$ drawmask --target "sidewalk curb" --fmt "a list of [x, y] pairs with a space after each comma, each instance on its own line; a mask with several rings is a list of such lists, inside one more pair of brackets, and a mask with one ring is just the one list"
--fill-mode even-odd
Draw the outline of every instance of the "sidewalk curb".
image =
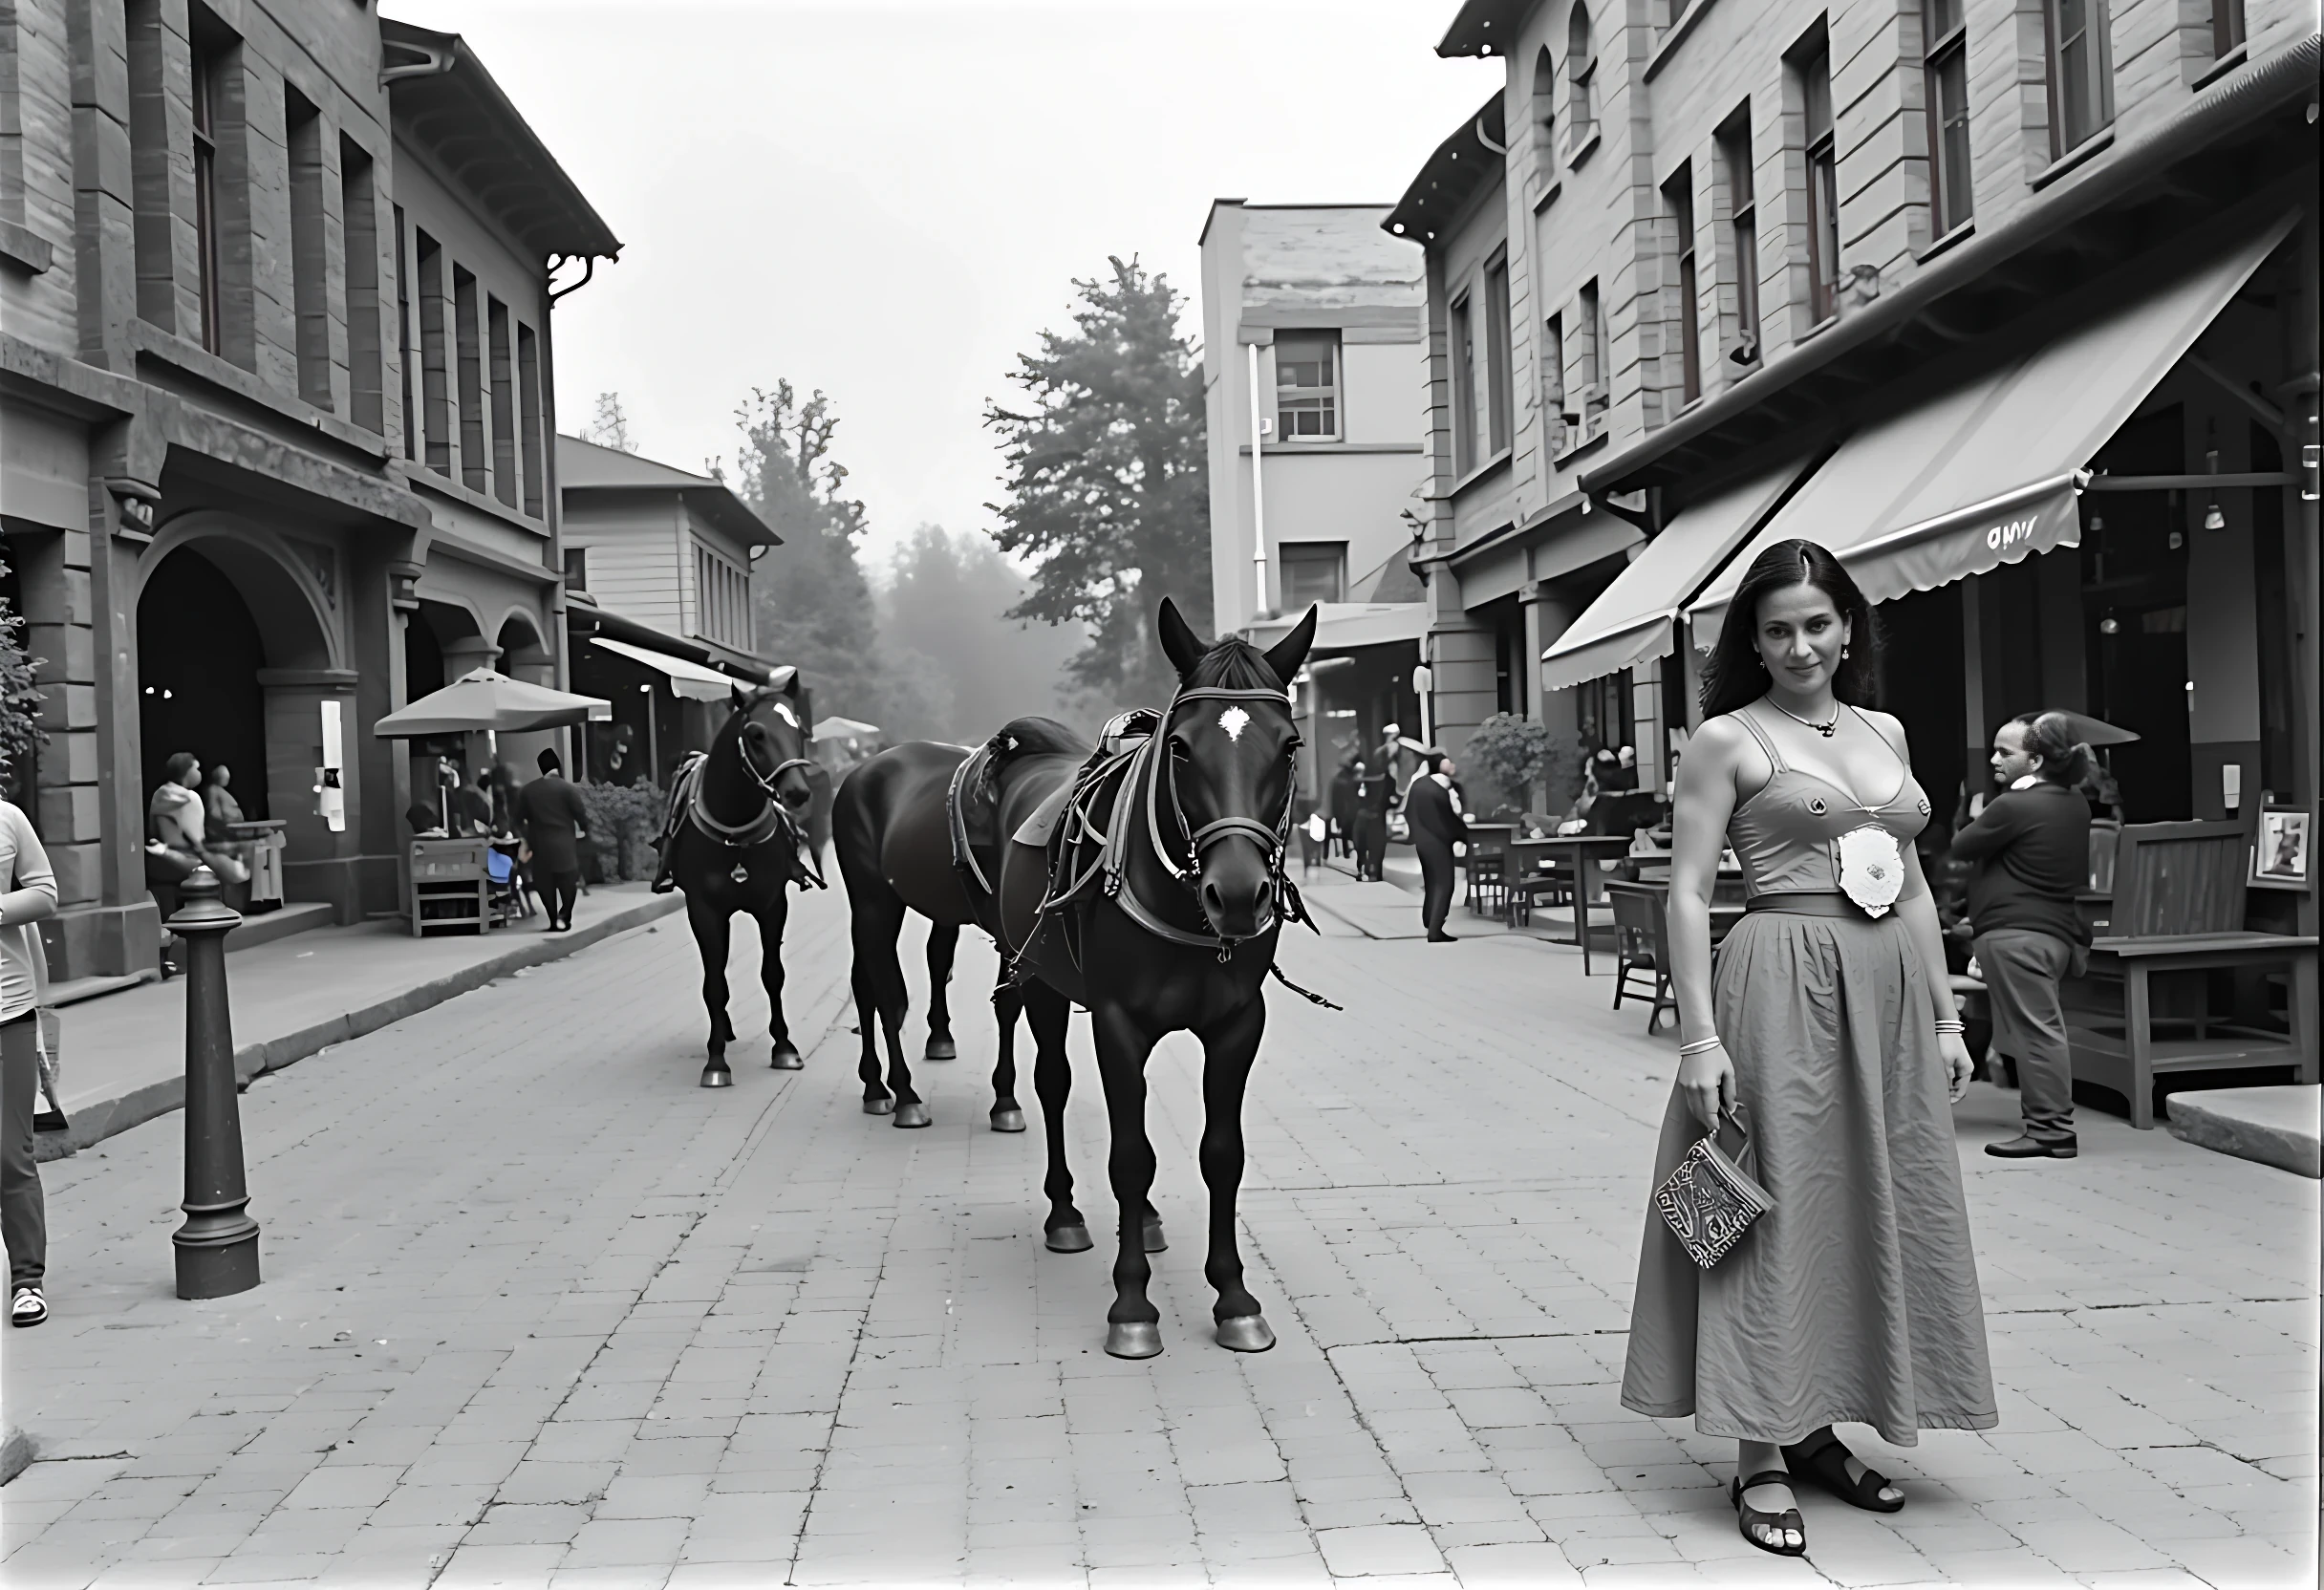
[[2315, 1085], [2183, 1091], [2170, 1097], [2169, 1131], [2182, 1140], [2206, 1149], [2314, 1179], [2324, 1172], [2320, 1162]]
[[[682, 911], [684, 896], [678, 892], [649, 896], [568, 934], [533, 935], [494, 957], [300, 1029], [235, 1048], [237, 1081], [245, 1084], [260, 1074], [286, 1068], [330, 1045], [353, 1040], [476, 989], [511, 972], [558, 960], [610, 937]], [[37, 1144], [44, 1160], [73, 1153], [183, 1106], [184, 1083], [183, 1072], [109, 1098], [78, 1106], [68, 1132], [43, 1135]]]
[[6, 1485], [25, 1470], [37, 1457], [37, 1449], [29, 1435], [20, 1428], [11, 1424], [6, 1427], [4, 1439], [0, 1439], [0, 1486]]

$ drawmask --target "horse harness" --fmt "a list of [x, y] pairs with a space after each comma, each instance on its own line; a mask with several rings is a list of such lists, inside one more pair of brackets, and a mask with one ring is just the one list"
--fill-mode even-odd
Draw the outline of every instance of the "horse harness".
[[694, 752], [684, 760], [675, 778], [664, 836], [665, 849], [682, 820], [690, 823], [707, 838], [737, 854], [729, 877], [738, 885], [748, 882], [751, 875], [742, 853], [783, 835], [787, 835], [795, 880], [821, 888], [828, 887], [790, 813], [776, 795], [775, 784], [786, 771], [813, 766], [809, 759], [795, 756], [764, 772], [752, 763], [747, 739], [737, 736], [736, 752], [745, 771], [763, 791], [764, 804], [760, 812], [746, 824], [728, 825], [710, 813], [705, 803], [703, 773], [709, 760], [707, 753]]
[[[1139, 930], [1173, 944], [1215, 951], [1219, 964], [1230, 964], [1240, 939], [1183, 929], [1169, 922], [1142, 897], [1129, 872], [1130, 848], [1142, 819], [1151, 849], [1163, 867], [1200, 905], [1197, 891], [1202, 854], [1215, 842], [1238, 834], [1260, 843], [1280, 911], [1271, 908], [1251, 936], [1263, 935], [1285, 921], [1302, 922], [1318, 931], [1285, 868], [1297, 788], [1288, 784], [1281, 812], [1272, 827], [1252, 818], [1229, 815], [1194, 828], [1179, 800], [1166, 732], [1182, 705], [1193, 700], [1284, 702], [1281, 690], [1194, 687], [1180, 690], [1164, 712], [1123, 714], [1108, 725], [1108, 745], [1078, 772], [1047, 844], [1049, 885], [1023, 943], [1028, 950], [1052, 916], [1099, 889]], [[954, 818], [957, 852], [966, 850], [957, 798], [964, 789], [965, 764], [955, 780]], [[1268, 972], [1286, 986], [1325, 1008], [1341, 1008], [1293, 983], [1270, 961]], [[1030, 972], [1022, 948], [1013, 958], [1009, 975], [1020, 979]], [[1164, 806], [1175, 832], [1185, 836], [1182, 853], [1166, 837]], [[1109, 792], [1112, 806], [1101, 825], [1094, 813]], [[967, 861], [980, 883], [984, 876], [971, 854]]]

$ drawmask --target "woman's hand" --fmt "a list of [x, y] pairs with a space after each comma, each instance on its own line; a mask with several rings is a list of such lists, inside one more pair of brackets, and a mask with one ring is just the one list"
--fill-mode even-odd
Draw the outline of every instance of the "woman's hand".
[[1732, 1108], [1735, 1101], [1735, 1079], [1732, 1064], [1722, 1045], [1683, 1057], [1679, 1065], [1678, 1085], [1690, 1110], [1706, 1130], [1715, 1130], [1721, 1111]]
[[1948, 1076], [1948, 1097], [1951, 1102], [1958, 1103], [1964, 1096], [1973, 1072], [1973, 1064], [1963, 1036], [1959, 1033], [1946, 1032], [1937, 1035], [1940, 1052], [1947, 1064]]

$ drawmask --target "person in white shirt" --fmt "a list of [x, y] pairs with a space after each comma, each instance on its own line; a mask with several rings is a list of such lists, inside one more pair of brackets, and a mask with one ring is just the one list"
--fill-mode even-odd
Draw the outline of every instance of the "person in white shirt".
[[57, 894], [52, 868], [27, 816], [14, 805], [0, 800], [0, 1237], [4, 1237], [11, 1272], [11, 1325], [21, 1327], [44, 1323], [48, 1313], [44, 1293], [46, 1247], [45, 1204], [33, 1150], [33, 1124], [39, 1085], [37, 1011], [46, 964], [35, 923], [56, 913]]

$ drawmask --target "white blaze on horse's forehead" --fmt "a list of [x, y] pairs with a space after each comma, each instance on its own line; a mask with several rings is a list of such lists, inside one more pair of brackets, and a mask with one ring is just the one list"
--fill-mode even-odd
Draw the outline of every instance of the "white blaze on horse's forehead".
[[779, 699], [773, 703], [775, 711], [782, 717], [785, 721], [794, 728], [799, 727], [799, 720], [787, 702]]
[[1231, 705], [1221, 714], [1217, 725], [1224, 730], [1232, 741], [1238, 741], [1241, 734], [1251, 721], [1250, 715], [1238, 705]]

